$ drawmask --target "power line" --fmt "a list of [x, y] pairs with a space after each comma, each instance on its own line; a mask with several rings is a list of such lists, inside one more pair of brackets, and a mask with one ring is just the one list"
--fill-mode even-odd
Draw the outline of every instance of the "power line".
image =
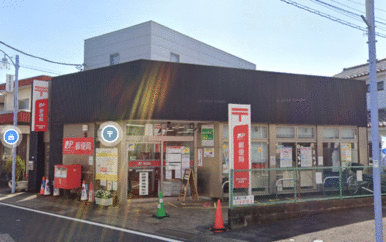
[[[279, 0], [281, 1], [307, 11], [318, 15], [320, 16], [331, 20], [345, 25], [353, 28], [358, 29], [362, 31], [367, 33], [367, 29], [363, 27], [353, 24], [349, 22], [332, 16], [314, 9], [308, 7], [303, 5], [301, 5], [293, 1], [289, 0]], [[376, 35], [383, 38], [386, 38], [386, 35], [377, 32]]]
[[79, 66], [83, 66], [82, 64], [78, 64], [66, 63], [53, 61], [40, 57], [32, 55], [17, 49], [4, 43], [5, 42], [0, 41], [0, 44], [2, 44], [18, 52], [28, 56], [42, 60], [48, 62], [56, 64], [72, 66], [79, 67]]
[[52, 74], [58, 75], [62, 74], [61, 73], [53, 71], [53, 70], [44, 69], [37, 67], [25, 65], [20, 65], [20, 67], [21, 67], [32, 70], [39, 71]]
[[[345, 0], [359, 5], [365, 6], [365, 4], [363, 3], [358, 2], [351, 0]], [[375, 8], [375, 10], [380, 10], [378, 11], [386, 12], [386, 10], [381, 9], [379, 8]]]
[[[365, 15], [365, 12], [361, 10], [359, 10], [355, 8], [349, 6], [338, 1], [334, 0], [330, 0], [330, 1], [345, 7], [349, 9], [351, 9], [358, 12], [362, 15]], [[376, 17], [376, 19], [380, 19], [386, 21], [386, 19], [380, 17]], [[385, 10], [380, 10], [383, 11]]]
[[[334, 11], [339, 11], [347, 14], [344, 15], [349, 16], [351, 15], [356, 16], [355, 20], [361, 21], [361, 15], [358, 14], [344, 9], [338, 7], [328, 3], [318, 0], [310, 0], [312, 1], [329, 8], [333, 10]], [[381, 24], [386, 25], [386, 23], [378, 21], [374, 21]], [[379, 29], [386, 30], [386, 29], [385, 29], [378, 27]]]

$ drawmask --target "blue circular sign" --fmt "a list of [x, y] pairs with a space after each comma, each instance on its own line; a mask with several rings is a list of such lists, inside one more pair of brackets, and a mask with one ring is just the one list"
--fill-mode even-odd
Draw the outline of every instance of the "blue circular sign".
[[107, 125], [107, 126], [103, 128], [102, 133], [102, 138], [107, 142], [111, 143], [117, 141], [119, 137], [119, 132], [117, 128], [111, 125]]
[[19, 139], [19, 135], [17, 131], [18, 130], [12, 129], [7, 130], [4, 134], [4, 140], [7, 144], [12, 145], [16, 144]]

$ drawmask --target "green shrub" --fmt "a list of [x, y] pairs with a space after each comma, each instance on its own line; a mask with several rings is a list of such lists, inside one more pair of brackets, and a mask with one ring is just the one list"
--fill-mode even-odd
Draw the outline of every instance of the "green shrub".
[[[26, 167], [24, 159], [23, 161], [20, 156], [17, 156], [16, 159], [15, 176], [16, 174], [15, 180], [18, 181], [22, 179], [24, 175]], [[12, 165], [13, 161], [12, 156], [5, 164], [5, 170], [11, 174], [12, 174]]]

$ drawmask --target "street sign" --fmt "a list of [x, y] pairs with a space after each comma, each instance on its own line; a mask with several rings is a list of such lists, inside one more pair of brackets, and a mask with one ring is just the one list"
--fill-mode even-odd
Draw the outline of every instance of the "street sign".
[[106, 146], [110, 147], [118, 145], [121, 140], [123, 136], [123, 132], [122, 129], [118, 123], [109, 121], [102, 124], [98, 130], [98, 138], [101, 143]]
[[111, 125], [108, 125], [102, 129], [102, 137], [106, 142], [110, 142], [111, 143], [116, 141], [119, 137], [119, 132], [117, 128]]
[[6, 147], [11, 148], [18, 146], [20, 143], [22, 138], [22, 134], [19, 128], [18, 128], [10, 125], [5, 127], [1, 130], [1, 140], [2, 144]]
[[18, 141], [19, 137], [19, 136], [16, 130], [14, 129], [9, 129], [11, 130], [7, 130], [4, 134], [4, 140], [7, 144], [12, 145], [13, 145]]

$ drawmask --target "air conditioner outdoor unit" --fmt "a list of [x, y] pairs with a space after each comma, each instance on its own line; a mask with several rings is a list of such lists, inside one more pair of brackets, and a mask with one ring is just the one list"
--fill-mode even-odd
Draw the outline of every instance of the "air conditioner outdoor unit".
[[6, 92], [13, 92], [14, 88], [14, 75], [6, 74]]

